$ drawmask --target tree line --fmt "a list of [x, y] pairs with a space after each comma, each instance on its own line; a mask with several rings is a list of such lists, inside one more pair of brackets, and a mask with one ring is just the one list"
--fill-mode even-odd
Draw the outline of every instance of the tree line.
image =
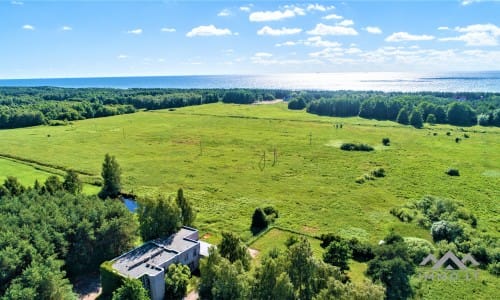
[[133, 113], [140, 109], [151, 110], [166, 109], [220, 102], [227, 103], [250, 104], [257, 101], [267, 101], [286, 97], [289, 92], [277, 90], [243, 89], [120, 89], [85, 88], [28, 87], [1, 87], [0, 92], [0, 129], [17, 128], [47, 124], [58, 125], [65, 121], [71, 121]]
[[318, 93], [303, 92], [293, 95], [288, 104], [288, 109], [307, 109], [307, 112], [320, 115], [342, 117], [350, 117], [357, 116], [369, 119], [396, 121], [401, 124], [410, 125], [419, 128], [425, 123], [434, 124], [449, 124], [459, 126], [472, 126], [478, 124], [484, 126], [500, 126], [500, 94], [487, 93], [483, 94], [473, 93], [454, 94], [450, 93], [390, 93], [368, 92], [330, 92]]

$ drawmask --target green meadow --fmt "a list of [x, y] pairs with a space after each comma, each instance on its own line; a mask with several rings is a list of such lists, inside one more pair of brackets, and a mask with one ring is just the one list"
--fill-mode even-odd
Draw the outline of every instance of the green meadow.
[[[431, 195], [458, 200], [478, 217], [478, 228], [498, 236], [500, 220], [500, 128], [428, 126], [421, 130], [391, 122], [351, 118], [320, 117], [301, 111], [290, 111], [283, 103], [271, 105], [246, 105], [212, 104], [172, 110], [146, 111], [133, 114], [73, 122], [67, 126], [43, 126], [0, 131], [0, 181], [9, 175], [18, 177], [23, 184], [30, 185], [36, 179], [42, 181], [51, 174], [64, 175], [63, 169], [74, 169], [81, 173], [85, 182], [92, 183], [99, 175], [105, 153], [115, 155], [122, 168], [122, 191], [140, 196], [162, 193], [173, 194], [181, 186], [197, 210], [196, 225], [209, 241], [218, 242], [221, 231], [228, 230], [238, 233], [262, 254], [274, 247], [283, 247], [286, 240], [292, 233], [274, 228], [254, 241], [249, 229], [254, 208], [272, 205], [280, 211], [274, 225], [311, 236], [332, 232], [348, 238], [354, 237], [376, 244], [392, 228], [404, 236], [413, 236], [432, 240], [429, 232], [414, 225], [401, 222], [389, 213], [390, 209], [426, 195]], [[481, 280], [453, 288], [460, 295], [471, 293], [481, 299], [498, 292], [498, 278], [480, 270]], [[449, 286], [442, 282], [421, 282], [419, 291], [422, 298], [434, 298], [447, 293]], [[366, 143], [376, 148], [371, 152], [351, 152], [338, 149], [343, 142]], [[387, 176], [359, 184], [355, 179], [377, 168], [384, 168]], [[352, 262], [350, 276], [354, 281], [361, 282], [367, 264]], [[316, 257], [321, 258], [322, 252], [318, 240], [309, 237]], [[459, 178], [445, 175], [447, 168], [459, 168]], [[85, 192], [94, 193], [100, 189], [86, 183]], [[381, 140], [386, 137], [390, 139], [390, 146], [383, 146]]]
[[[0, 131], [0, 153], [58, 168], [69, 168], [98, 177], [105, 152], [115, 155], [123, 170], [123, 191], [140, 196], [174, 192], [182, 186], [198, 211], [197, 225], [202, 231], [216, 236], [221, 230], [233, 230], [246, 239], [250, 238], [250, 220], [254, 209], [259, 206], [274, 205], [281, 213], [275, 225], [313, 235], [330, 232], [374, 242], [378, 241], [391, 227], [406, 235], [430, 239], [429, 233], [413, 225], [400, 222], [388, 213], [390, 209], [428, 194], [460, 200], [479, 217], [479, 227], [498, 233], [500, 187], [500, 129], [475, 127], [465, 129], [470, 138], [463, 138], [464, 133], [459, 128], [448, 126], [435, 126], [422, 129], [416, 129], [391, 122], [383, 122], [352, 118], [319, 117], [302, 111], [289, 111], [284, 104], [270, 105], [243, 105], [211, 104], [183, 109], [143, 112], [127, 115], [79, 121], [67, 126], [44, 126]], [[341, 151], [339, 147], [342, 142], [366, 143], [375, 147], [373, 152], [355, 152]], [[357, 178], [379, 167], [386, 169], [386, 177], [359, 184], [355, 182]], [[10, 167], [1, 169], [0, 176], [23, 174], [22, 182], [27, 183], [37, 176]], [[461, 176], [452, 178], [444, 173], [450, 167], [459, 168]], [[387, 147], [380, 142], [385, 136], [391, 139], [391, 145]], [[455, 143], [455, 137], [462, 137], [461, 142]]]

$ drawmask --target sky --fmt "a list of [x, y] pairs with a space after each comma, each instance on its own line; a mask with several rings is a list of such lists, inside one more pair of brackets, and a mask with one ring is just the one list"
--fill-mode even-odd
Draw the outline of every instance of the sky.
[[245, 74], [320, 72], [432, 72], [500, 70], [500, 0], [382, 1], [200, 1], [192, 0], [180, 1], [46, 1], [0, 0], [0, 79], [21, 78], [84, 77], [176, 75]]

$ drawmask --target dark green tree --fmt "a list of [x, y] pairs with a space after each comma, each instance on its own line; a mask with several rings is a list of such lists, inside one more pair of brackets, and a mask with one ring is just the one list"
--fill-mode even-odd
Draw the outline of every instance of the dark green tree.
[[82, 186], [83, 186], [82, 182], [79, 178], [77, 173], [73, 170], [68, 170], [65, 177], [63, 184], [63, 188], [67, 191], [72, 194], [79, 194], [82, 190]]
[[305, 237], [301, 237], [298, 242], [289, 247], [287, 255], [289, 260], [288, 269], [288, 274], [295, 290], [295, 295], [300, 299], [311, 299], [313, 295], [313, 279], [315, 271], [315, 264], [311, 247], [309, 243]]
[[426, 123], [428, 123], [432, 125], [434, 125], [437, 121], [437, 119], [435, 115], [433, 114], [429, 114], [426, 119]]
[[60, 180], [58, 176], [52, 175], [47, 178], [42, 189], [43, 191], [52, 195], [53, 195], [57, 192], [63, 190], [63, 184]]
[[219, 245], [218, 244], [218, 249], [222, 257], [226, 258], [232, 263], [236, 262], [238, 259], [242, 264], [247, 271], [250, 267], [250, 262], [251, 258], [249, 254], [246, 246], [241, 240], [238, 236], [233, 233], [229, 232], [222, 232], [222, 239]]
[[24, 186], [19, 182], [17, 178], [12, 176], [8, 176], [5, 180], [3, 185], [5, 194], [5, 190], [9, 195], [16, 196], [20, 195], [26, 190]]
[[252, 295], [252, 299], [261, 300], [286, 299], [293, 299], [293, 286], [287, 273], [286, 274], [287, 267], [287, 263], [282, 254], [278, 252], [276, 253], [271, 252], [262, 259], [262, 263], [257, 269], [255, 273], [255, 281], [253, 285]]
[[458, 102], [453, 102], [448, 108], [447, 115], [448, 123], [453, 125], [464, 126], [471, 126], [476, 124], [477, 120], [477, 116], [475, 111], [467, 104]]
[[333, 241], [328, 245], [323, 256], [324, 263], [325, 262], [338, 267], [343, 271], [349, 270], [348, 260], [351, 258], [351, 250], [347, 242], [343, 240], [339, 241]]
[[423, 126], [423, 119], [421, 111], [419, 110], [414, 109], [411, 114], [409, 118], [409, 124], [416, 128], [422, 128]]
[[193, 208], [190, 202], [184, 196], [183, 190], [184, 189], [180, 188], [177, 193], [176, 202], [178, 207], [180, 208], [182, 216], [182, 224], [186, 226], [192, 226], [194, 222], [196, 216]]
[[181, 211], [177, 205], [176, 202], [162, 196], [158, 196], [156, 199], [150, 198], [139, 199], [138, 215], [140, 226], [140, 232], [143, 240], [145, 241], [168, 236], [178, 231], [182, 225], [181, 220]]
[[65, 276], [65, 272], [61, 270], [64, 262], [51, 258], [47, 258], [42, 261], [40, 257], [37, 257], [22, 273], [20, 276], [13, 280], [2, 299], [22, 300], [27, 299], [57, 299], [66, 300], [75, 299], [75, 295], [72, 291], [71, 285], [69, 281]]
[[165, 276], [165, 299], [178, 300], [183, 299], [186, 294], [189, 281], [191, 274], [189, 267], [185, 265], [179, 264], [173, 264], [168, 267], [167, 272]]
[[251, 230], [254, 235], [266, 228], [267, 228], [268, 224], [268, 220], [266, 215], [264, 211], [260, 208], [256, 208], [252, 216]]
[[137, 279], [125, 279], [124, 284], [113, 293], [112, 300], [148, 300], [150, 299], [147, 291], [142, 285], [141, 281]]
[[111, 198], [115, 198], [119, 196], [121, 188], [121, 169], [119, 165], [114, 156], [110, 156], [109, 154], [106, 154], [102, 167], [101, 175], [103, 179], [103, 185], [101, 190], [99, 193], [99, 197], [103, 199], [110, 197]]
[[368, 263], [368, 267], [366, 274], [371, 277], [373, 282], [382, 282], [386, 288], [386, 299], [405, 299], [409, 298], [414, 294], [410, 284], [410, 278], [415, 272], [415, 268], [409, 255], [407, 247], [402, 237], [394, 233], [392, 233], [384, 239], [385, 243], [379, 246], [375, 250], [375, 258]]
[[409, 123], [409, 118], [408, 113], [406, 109], [407, 108], [401, 108], [397, 116], [396, 121], [401, 124], [408, 125]]

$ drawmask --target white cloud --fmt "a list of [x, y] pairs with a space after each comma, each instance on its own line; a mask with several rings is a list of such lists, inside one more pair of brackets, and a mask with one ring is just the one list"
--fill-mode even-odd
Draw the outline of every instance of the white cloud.
[[319, 58], [328, 58], [339, 57], [344, 55], [343, 50], [342, 48], [338, 47], [334, 48], [326, 48], [320, 51], [308, 53], [310, 57]]
[[315, 3], [317, 4], [310, 4], [307, 6], [307, 10], [310, 11], [315, 11], [313, 10], [324, 12], [328, 10], [331, 10], [336, 8], [333, 6], [325, 6]]
[[327, 41], [328, 40], [323, 40], [321, 36], [316, 36], [308, 38], [306, 41], [303, 41], [303, 44], [307, 46], [320, 47], [334, 47], [334, 48], [342, 46], [341, 45], [341, 44], [337, 42]]
[[347, 19], [342, 21], [338, 23], [337, 24], [337, 25], [342, 26], [350, 26], [354, 25], [354, 22], [351, 20]]
[[338, 26], [339, 25], [333, 26], [327, 25], [320, 23], [318, 24], [317, 24], [315, 28], [307, 32], [308, 34], [313, 35], [358, 35], [358, 32], [354, 29], [350, 27]]
[[135, 29], [127, 31], [128, 35], [129, 34], [139, 35], [142, 34], [143, 30], [139, 28], [137, 29]]
[[242, 6], [239, 8], [241, 11], [248, 12], [252, 9], [248, 6]]
[[188, 37], [203, 36], [219, 36], [232, 35], [232, 31], [226, 28], [222, 29], [217, 28], [213, 25], [208, 25], [206, 26], [199, 26], [194, 28], [189, 32], [185, 35]]
[[163, 32], [170, 32], [168, 33], [176, 32], [176, 30], [177, 29], [173, 28], [163, 27], [165, 28], [161, 28], [160, 31]]
[[259, 30], [257, 32], [258, 35], [266, 35], [275, 36], [290, 35], [297, 34], [303, 31], [299, 28], [289, 28], [283, 27], [280, 29], [274, 29], [268, 26], [264, 26]]
[[230, 10], [228, 9], [224, 9], [218, 13], [217, 16], [223, 17], [230, 16], [231, 14]]
[[254, 12], [249, 15], [249, 20], [252, 22], [257, 22], [276, 21], [294, 17], [298, 15], [305, 15], [305, 13], [303, 9], [296, 7], [290, 7], [281, 12], [280, 10], [274, 11], [262, 11]]
[[117, 56], [117, 59], [124, 59], [128, 58], [128, 55], [122, 54], [121, 54]]
[[294, 46], [298, 44], [297, 42], [291, 41], [285, 41], [287, 42], [279, 43], [275, 44], [276, 47], [290, 46]]
[[474, 3], [478, 3], [482, 1], [480, 0], [462, 0], [461, 3], [461, 5], [466, 6]]
[[449, 30], [450, 28], [446, 26], [441, 26], [436, 29], [444, 31], [446, 30]]
[[264, 57], [268, 58], [266, 57], [270, 57], [274, 56], [270, 53], [264, 52], [258, 52], [254, 54], [254, 57], [264, 58]]
[[414, 41], [426, 41], [435, 39], [435, 37], [430, 35], [414, 35], [410, 34], [407, 32], [397, 32], [392, 34], [385, 39], [385, 41], [390, 42]]
[[499, 44], [500, 32], [500, 27], [493, 24], [475, 24], [464, 27], [458, 27], [454, 28], [455, 32], [464, 33], [460, 36], [443, 38], [439, 39], [439, 41], [461, 41], [465, 42], [467, 46], [496, 46]]
[[11, 4], [14, 5], [22, 5], [25, 3], [21, 1], [11, 1]]
[[332, 19], [336, 20], [340, 20], [344, 18], [343, 17], [339, 15], [334, 14], [330, 14], [321, 18], [327, 20], [332, 20]]
[[65, 25], [66, 26], [62, 26], [61, 29], [63, 31], [69, 31], [73, 30], [73, 28], [69, 26]]
[[289, 41], [285, 42], [276, 44], [275, 46], [279, 47], [286, 46], [291, 46], [302, 45], [310, 47], [318, 47], [327, 48], [325, 47], [334, 48], [339, 47], [343, 44], [337, 42], [325, 40], [323, 40], [321, 36], [314, 36], [306, 39], [307, 40]]
[[22, 29], [27, 30], [35, 30], [35, 27], [31, 25], [27, 24], [25, 25], [24, 26], [23, 24]]
[[369, 33], [374, 34], [382, 34], [382, 30], [378, 27], [374, 26], [368, 26], [363, 29], [365, 30]]

